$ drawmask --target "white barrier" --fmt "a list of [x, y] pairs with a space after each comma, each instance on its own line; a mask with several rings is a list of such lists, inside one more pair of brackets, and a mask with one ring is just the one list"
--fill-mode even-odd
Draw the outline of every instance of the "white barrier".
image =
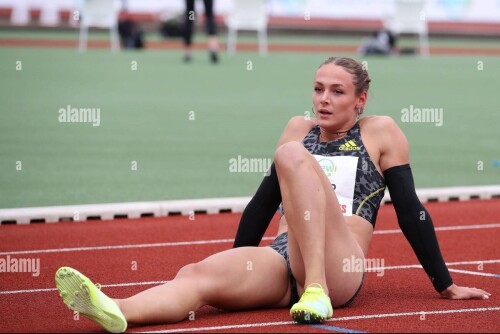
[[[81, 221], [95, 219], [108, 220], [118, 218], [158, 217], [174, 215], [190, 215], [199, 213], [216, 214], [223, 212], [242, 212], [252, 197], [233, 197], [227, 198], [180, 200], [100, 204], [26, 208], [0, 209], [0, 223], [5, 224], [9, 223], [22, 224], [41, 222], [51, 223], [62, 221]], [[417, 189], [417, 195], [423, 203], [435, 201], [443, 202], [456, 200], [463, 201], [474, 199], [483, 199], [500, 198], [500, 185], [492, 185], [490, 186], [456, 187], [442, 188], [427, 188]], [[390, 202], [390, 197], [387, 190], [381, 203]]]

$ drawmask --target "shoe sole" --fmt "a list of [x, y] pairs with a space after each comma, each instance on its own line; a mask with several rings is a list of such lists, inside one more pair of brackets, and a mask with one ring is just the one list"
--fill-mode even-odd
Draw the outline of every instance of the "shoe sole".
[[301, 310], [297, 310], [290, 313], [293, 320], [299, 323], [304, 324], [318, 324], [327, 319], [325, 318], [317, 315], [308, 311]]
[[91, 281], [79, 272], [71, 268], [65, 267], [61, 267], [56, 273], [55, 279], [57, 288], [60, 296], [68, 308], [79, 313], [96, 322], [108, 331], [114, 333], [120, 333], [125, 331], [127, 326], [120, 317], [112, 313], [106, 311], [99, 307], [97, 302], [92, 300], [97, 296], [91, 296], [90, 288], [97, 289]]

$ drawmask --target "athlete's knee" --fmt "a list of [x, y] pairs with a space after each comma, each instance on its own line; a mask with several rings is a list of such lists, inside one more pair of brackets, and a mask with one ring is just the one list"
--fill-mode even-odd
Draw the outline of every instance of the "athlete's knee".
[[308, 152], [303, 146], [301, 142], [295, 141], [290, 141], [278, 147], [275, 153], [274, 160], [277, 169], [294, 169], [307, 161], [307, 156]]
[[178, 272], [176, 276], [176, 278], [182, 278], [186, 279], [193, 278], [193, 279], [202, 277], [206, 274], [205, 271], [207, 271], [203, 268], [204, 266], [199, 262], [197, 263], [192, 263], [185, 266], [181, 268]]
[[189, 264], [181, 268], [178, 272], [175, 278], [178, 279], [191, 279], [197, 282], [198, 288], [203, 288], [201, 282], [205, 283], [209, 285], [220, 279], [221, 271], [221, 265], [214, 265], [214, 262], [207, 261], [207, 259], [196, 263]]
[[180, 269], [175, 278], [177, 280], [181, 280], [194, 283], [190, 285], [197, 294], [199, 299], [205, 304], [209, 304], [210, 305], [217, 301], [220, 296], [229, 285], [225, 279], [223, 272], [221, 270], [222, 266], [214, 266], [213, 261], [211, 264], [205, 260], [197, 263], [187, 265]]

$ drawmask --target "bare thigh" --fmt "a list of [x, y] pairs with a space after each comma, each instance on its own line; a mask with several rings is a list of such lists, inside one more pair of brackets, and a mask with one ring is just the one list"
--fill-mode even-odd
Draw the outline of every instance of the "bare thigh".
[[[296, 154], [301, 154], [308, 164], [314, 167], [314, 172], [320, 179], [326, 199], [325, 224], [325, 266], [326, 278], [329, 289], [329, 294], [332, 300], [333, 306], [339, 306], [345, 303], [355, 294], [361, 283], [363, 273], [344, 270], [345, 261], [350, 261], [353, 257], [359, 259], [364, 259], [364, 253], [347, 226], [345, 219], [340, 209], [339, 203], [330, 182], [314, 157], [299, 143], [294, 149]], [[303, 259], [293, 232], [289, 228], [289, 236], [288, 243], [291, 269], [297, 281], [297, 287], [300, 296], [304, 289], [305, 273]], [[311, 177], [311, 175], [299, 175], [305, 178]], [[287, 213], [285, 212], [285, 220]]]
[[268, 307], [284, 307], [288, 305], [291, 293], [286, 264], [284, 258], [275, 251], [269, 247], [242, 247], [224, 251], [213, 255], [198, 263], [188, 266], [187, 270], [193, 275], [201, 277], [199, 284], [203, 298], [203, 304], [210, 305], [222, 309], [235, 310]]

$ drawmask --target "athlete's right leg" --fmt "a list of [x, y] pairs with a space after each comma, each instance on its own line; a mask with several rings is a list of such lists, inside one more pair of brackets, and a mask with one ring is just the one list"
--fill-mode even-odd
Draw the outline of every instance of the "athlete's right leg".
[[140, 324], [167, 323], [178, 322], [188, 317], [200, 307], [204, 305], [210, 305], [222, 309], [235, 310], [265, 307], [284, 307], [288, 305], [290, 297], [290, 287], [286, 264], [282, 256], [269, 247], [244, 247], [228, 250], [215, 254], [200, 262], [183, 267], [172, 281], [162, 285], [154, 287], [128, 298], [115, 300], [128, 323]]

